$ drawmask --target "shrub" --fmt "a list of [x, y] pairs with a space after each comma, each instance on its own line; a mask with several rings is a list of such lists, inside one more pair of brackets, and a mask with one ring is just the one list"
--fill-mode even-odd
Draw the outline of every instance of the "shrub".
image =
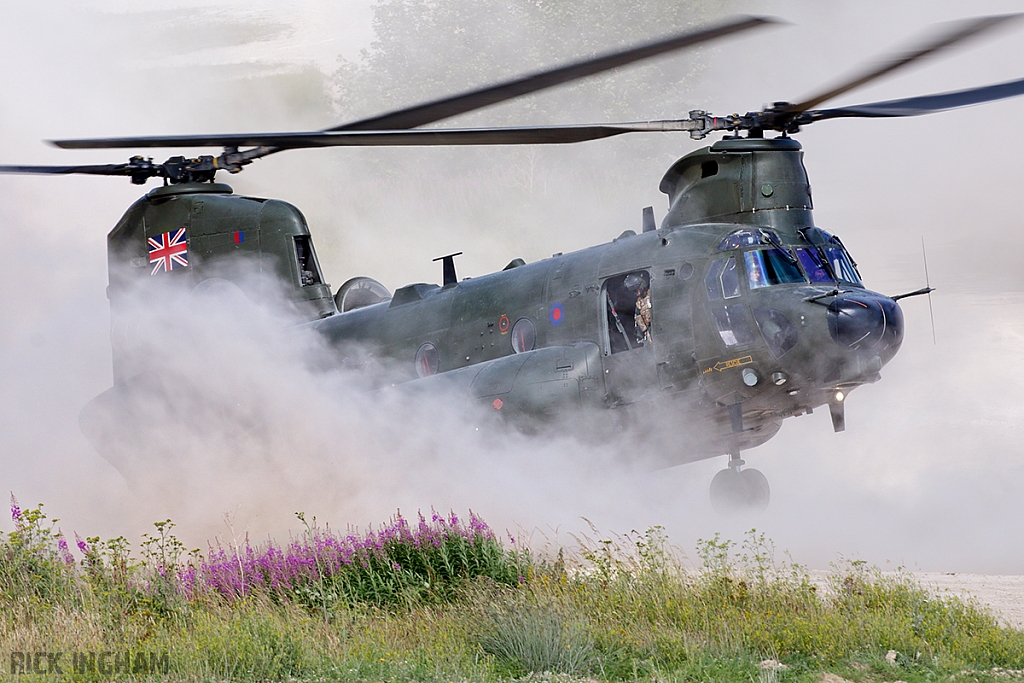
[[[190, 595], [212, 594], [231, 601], [259, 592], [283, 600], [295, 600], [328, 617], [330, 610], [340, 605], [369, 605], [381, 607], [408, 607], [423, 602], [449, 602], [463, 583], [482, 576], [504, 585], [516, 585], [526, 573], [531, 558], [524, 552], [505, 549], [481, 518], [471, 513], [468, 526], [453, 513], [446, 517], [434, 513], [429, 523], [421, 514], [415, 528], [399, 515], [383, 528], [360, 536], [352, 534], [341, 537], [313, 523], [306, 525], [306, 533], [282, 549], [271, 542], [257, 548], [247, 545], [230, 552], [221, 547], [212, 550], [206, 558], [183, 569], [178, 577], [185, 592]], [[297, 515], [305, 524], [305, 516]]]
[[531, 599], [527, 596], [511, 596], [488, 607], [475, 623], [482, 651], [494, 656], [511, 667], [518, 674], [547, 672], [571, 674], [589, 673], [595, 657], [594, 643], [583, 622], [565, 615], [562, 606], [554, 602]]

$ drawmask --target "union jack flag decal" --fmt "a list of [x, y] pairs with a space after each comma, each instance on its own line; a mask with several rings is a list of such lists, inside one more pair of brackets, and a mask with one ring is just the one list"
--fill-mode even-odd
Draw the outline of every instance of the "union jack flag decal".
[[168, 232], [158, 236], [148, 238], [149, 256], [152, 267], [151, 276], [161, 271], [166, 272], [178, 267], [188, 267], [188, 261], [186, 231], [184, 227], [172, 232]]

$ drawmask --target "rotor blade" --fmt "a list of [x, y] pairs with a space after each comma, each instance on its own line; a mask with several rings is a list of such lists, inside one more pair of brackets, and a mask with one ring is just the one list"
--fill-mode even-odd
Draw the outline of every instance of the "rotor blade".
[[73, 140], [55, 142], [59, 147], [70, 148], [212, 147], [264, 146], [280, 149], [295, 149], [338, 146], [402, 146], [559, 144], [587, 141], [635, 132], [687, 131], [702, 126], [701, 122], [689, 119], [611, 124], [522, 127], [502, 127], [463, 129], [422, 129], [379, 131], [345, 131], [265, 134], [241, 134]]
[[288, 149], [323, 146], [457, 144], [545, 144], [579, 142], [633, 131], [598, 131], [592, 126], [575, 127], [579, 129], [590, 129], [589, 134], [579, 130], [575, 135], [566, 130], [547, 136], [538, 128], [529, 133], [507, 133], [512, 137], [488, 136], [481, 132], [438, 138], [433, 142], [425, 142], [425, 138], [364, 138], [359, 142], [325, 138], [313, 143], [314, 136], [334, 132], [375, 130], [386, 136], [391, 132], [420, 126], [602, 72], [640, 60], [735, 33], [779, 22], [774, 19], [762, 17], [740, 17], [711, 28], [681, 34], [643, 46], [632, 48], [509, 81], [496, 85], [339, 126], [320, 133], [120, 138], [52, 141], [54, 145], [65, 149], [222, 146], [258, 146], [266, 148], [250, 152], [250, 160]]
[[105, 165], [46, 166], [0, 165], [0, 173], [7, 174], [83, 174], [113, 176], [132, 175], [129, 164], [107, 164]]
[[912, 63], [917, 60], [940, 51], [1009, 21], [1022, 17], [1019, 13], [974, 18], [952, 23], [945, 32], [906, 53], [896, 55], [860, 74], [846, 80], [829, 90], [809, 98], [799, 103], [789, 105], [786, 110], [792, 112], [800, 112], [809, 110], [825, 101], [891, 73]]
[[328, 129], [330, 131], [355, 130], [393, 130], [414, 128], [596, 74], [654, 56], [691, 46], [738, 32], [779, 22], [775, 19], [763, 17], [739, 17], [713, 27], [684, 33], [644, 45], [615, 52], [486, 87]]
[[958, 91], [830, 109], [805, 112], [810, 121], [847, 117], [900, 117], [921, 115], [1018, 96], [1024, 95], [1024, 78], [1015, 81]]

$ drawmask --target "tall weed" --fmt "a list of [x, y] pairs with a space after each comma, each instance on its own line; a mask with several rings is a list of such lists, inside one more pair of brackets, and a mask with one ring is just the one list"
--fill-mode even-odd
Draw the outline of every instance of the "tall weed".
[[68, 548], [66, 538], [56, 525], [59, 519], [48, 520], [41, 503], [35, 508], [22, 510], [12, 494], [10, 507], [14, 530], [5, 535], [0, 531], [0, 595], [8, 616], [26, 615], [42, 608], [49, 608], [57, 605], [80, 606], [82, 597], [75, 571], [75, 561]]

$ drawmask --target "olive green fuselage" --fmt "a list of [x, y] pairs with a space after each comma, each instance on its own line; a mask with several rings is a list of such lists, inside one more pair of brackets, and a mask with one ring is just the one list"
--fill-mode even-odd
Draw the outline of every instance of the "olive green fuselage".
[[[188, 278], [191, 284], [223, 279], [255, 296], [254, 285], [243, 273], [268, 273], [328, 342], [338, 364], [372, 367], [387, 384], [452, 385], [468, 398], [514, 420], [564, 420], [592, 410], [621, 410], [620, 414], [683, 424], [667, 461], [682, 462], [759, 445], [776, 433], [783, 419], [834, 402], [857, 385], [877, 380], [879, 370], [898, 350], [903, 328], [895, 302], [853, 284], [817, 279], [793, 255], [824, 246], [814, 231], [810, 190], [798, 142], [787, 139], [725, 140], [681, 158], [666, 174], [660, 188], [669, 196], [669, 211], [660, 228], [637, 234], [627, 230], [615, 241], [530, 264], [514, 261], [503, 271], [441, 285], [415, 284], [399, 289], [391, 299], [338, 312], [320, 275], [304, 217], [287, 203], [233, 196], [225, 185], [175, 186], [152, 192], [133, 206], [110, 235], [110, 296], [114, 322], [115, 378], [133, 376], [130, 348], [117, 340], [121, 296], [152, 276], [152, 238], [187, 227], [188, 266], [156, 275]], [[759, 271], [771, 255], [791, 261], [774, 280]], [[879, 309], [862, 320], [859, 307]]]
[[[750, 248], [719, 251], [725, 236], [751, 226], [772, 231], [784, 249], [809, 244], [801, 230], [813, 227], [811, 196], [799, 144], [791, 140], [737, 140], [722, 142], [684, 157], [667, 172], [661, 188], [670, 198], [670, 210], [660, 229], [639, 234], [628, 231], [613, 242], [445, 286], [413, 285], [398, 291], [393, 300], [335, 315], [313, 323], [343, 358], [384, 361], [393, 381], [412, 381], [425, 374], [418, 353], [426, 344], [436, 350], [436, 366], [426, 372], [444, 374], [483, 404], [532, 420], [590, 408], [625, 408], [653, 419], [683, 420], [682, 440], [671, 457], [681, 462], [759, 445], [776, 433], [783, 419], [835, 402], [835, 394], [878, 379], [878, 369], [895, 354], [901, 340], [865, 350], [841, 346], [829, 332], [828, 307], [837, 284], [801, 282], [751, 288], [742, 257]], [[651, 324], [649, 339], [632, 349], [615, 349], [616, 328], [608, 314], [608, 288], [630, 273], [646, 273], [650, 284]], [[739, 261], [739, 290], [729, 302], [754, 335], [727, 343], [713, 315], [717, 306], [706, 284], [713, 261], [733, 254]], [[765, 320], [753, 316], [768, 311], [791, 321], [790, 344], [781, 354], [766, 343]], [[520, 320], [529, 320], [536, 331], [535, 348], [517, 354], [512, 330]]]

